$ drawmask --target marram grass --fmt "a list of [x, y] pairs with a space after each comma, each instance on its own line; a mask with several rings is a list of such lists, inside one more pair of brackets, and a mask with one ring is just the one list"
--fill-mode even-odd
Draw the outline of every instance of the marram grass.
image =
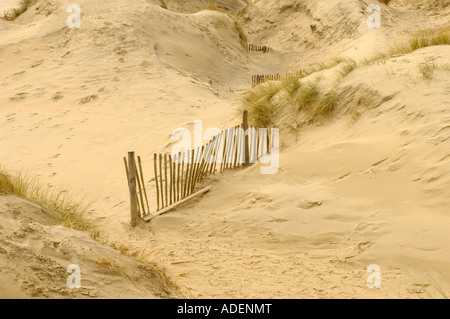
[[67, 192], [46, 187], [36, 178], [32, 178], [23, 173], [19, 173], [15, 175], [7, 174], [0, 165], [0, 194], [7, 195], [14, 195], [23, 198], [39, 205], [52, 217], [56, 224], [64, 226], [73, 229], [83, 231], [88, 231], [94, 234], [95, 230], [93, 225], [85, 216], [88, 206], [78, 203], [71, 199]]
[[3, 12], [3, 13], [0, 17], [1, 18], [5, 20], [12, 21], [14, 20], [28, 10], [29, 7], [34, 4], [36, 0], [21, 0], [19, 8], [11, 9], [13, 10]]

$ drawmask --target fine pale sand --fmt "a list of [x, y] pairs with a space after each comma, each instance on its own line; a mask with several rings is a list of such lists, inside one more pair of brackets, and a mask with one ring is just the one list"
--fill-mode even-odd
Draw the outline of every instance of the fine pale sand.
[[5, 11], [10, 10], [19, 6], [20, 1], [18, 0], [0, 0], [0, 12], [1, 12]]
[[[82, 12], [81, 29], [67, 29], [67, 7], [72, 1], [40, 0], [14, 22], [0, 21], [0, 161], [8, 171], [25, 170], [41, 179], [48, 188], [63, 186], [79, 201], [92, 202], [89, 216], [99, 226], [101, 241], [126, 250], [139, 259], [154, 263], [155, 268], [140, 275], [143, 265], [81, 232], [50, 225], [38, 214], [36, 206], [14, 197], [0, 197], [0, 298], [31, 297], [156, 297], [177, 296], [206, 298], [440, 298], [450, 295], [450, 80], [448, 68], [436, 69], [432, 80], [425, 80], [418, 67], [422, 64], [450, 65], [450, 45], [429, 47], [357, 68], [340, 81], [337, 67], [319, 72], [321, 87], [335, 85], [341, 91], [365, 85], [381, 93], [382, 104], [354, 121], [344, 116], [318, 126], [308, 126], [295, 133], [283, 130], [279, 172], [274, 175], [260, 175], [260, 165], [211, 177], [212, 190], [203, 197], [186, 204], [168, 214], [130, 229], [128, 189], [122, 157], [132, 150], [142, 157], [152, 212], [156, 209], [153, 176], [153, 153], [170, 152], [174, 144], [169, 135], [180, 126], [193, 130], [193, 120], [203, 120], [203, 129], [238, 125], [241, 94], [250, 88], [251, 75], [261, 73], [283, 73], [324, 62], [340, 55], [360, 61], [405, 40], [416, 32], [450, 27], [450, 2], [435, 0], [433, 5], [417, 0], [392, 1], [389, 7], [382, 5], [382, 29], [368, 29], [363, 1], [313, 0], [261, 0], [240, 15], [249, 42], [270, 46], [275, 51], [265, 54], [244, 52], [233, 19], [221, 11], [197, 11], [208, 6], [208, 1], [166, 1], [170, 10], [161, 9], [159, 1], [77, 0]], [[65, 289], [68, 264], [81, 265], [83, 294]], [[381, 289], [368, 289], [366, 268], [373, 263], [381, 267]], [[245, 1], [216, 1], [230, 13], [237, 13]], [[179, 288], [169, 294], [159, 266]], [[9, 7], [10, 2], [0, 1], [0, 8]]]

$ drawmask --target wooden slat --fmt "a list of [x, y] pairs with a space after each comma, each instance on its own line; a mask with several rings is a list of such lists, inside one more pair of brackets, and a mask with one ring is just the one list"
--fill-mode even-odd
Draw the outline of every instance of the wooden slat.
[[193, 194], [174, 204], [165, 208], [162, 210], [150, 216], [144, 217], [143, 220], [147, 222], [151, 221], [152, 219], [156, 217], [167, 213], [173, 209], [185, 203], [186, 202], [191, 200], [197, 197], [202, 195], [211, 190], [212, 186], [209, 186]]
[[193, 178], [193, 172], [195, 163], [194, 158], [195, 160], [195, 150], [192, 150], [191, 155], [191, 165], [189, 175], [189, 179], [187, 187], [187, 192], [188, 190], [187, 196], [191, 195], [192, 182]]
[[212, 171], [213, 173], [214, 174], [215, 174], [216, 168], [217, 163], [220, 157], [219, 155], [221, 155], [220, 152], [220, 147], [222, 143], [222, 132], [220, 132], [217, 136], [217, 141], [215, 149], [215, 158]]
[[154, 153], [154, 168], [155, 180], [157, 195], [157, 211], [161, 210], [160, 209], [159, 192], [158, 178], [157, 171], [157, 155], [158, 154]]
[[165, 203], [167, 207], [169, 205], [168, 190], [168, 186], [167, 169], [167, 154], [164, 154], [164, 177], [165, 199]]
[[172, 193], [173, 187], [173, 180], [172, 163], [172, 158], [171, 154], [168, 155], [169, 173], [170, 177], [169, 178], [170, 183], [169, 184], [169, 202], [171, 206], [173, 202], [173, 191]]
[[193, 176], [192, 175], [191, 190], [191, 194], [194, 190], [196, 185], [197, 179], [197, 174], [200, 166], [201, 158], [201, 148], [197, 148], [195, 154]]
[[161, 203], [161, 207], [163, 208], [165, 207], [164, 194], [163, 182], [162, 165], [163, 160], [162, 155], [163, 154], [159, 154], [159, 177], [160, 185]]
[[180, 199], [180, 192], [181, 176], [183, 175], [180, 175], [181, 165], [181, 161], [182, 161], [181, 157], [181, 153], [179, 152], [177, 155], [177, 190], [176, 201], [179, 201]]
[[[177, 181], [176, 177], [176, 163], [174, 160], [172, 163], [172, 191], [173, 201], [175, 204], [176, 200], [176, 185]], [[176, 159], [176, 155], [175, 153], [175, 157]]]
[[248, 111], [246, 110], [244, 110], [243, 115], [243, 121], [244, 139], [244, 147], [243, 149], [245, 153], [244, 154], [244, 159], [245, 159], [244, 163], [245, 165], [249, 165], [250, 162], [249, 157], [249, 149], [250, 151], [249, 144], [249, 137], [246, 133], [246, 132], [248, 129]]
[[183, 149], [182, 161], [181, 166], [181, 170], [180, 191], [180, 200], [183, 199], [184, 195], [184, 182], [185, 184], [184, 177], [184, 166], [185, 152]]
[[129, 177], [128, 181], [129, 183], [130, 203], [131, 225], [131, 227], [135, 227], [137, 225], [138, 217], [138, 210], [137, 212], [138, 205], [137, 201], [136, 182], [136, 172], [135, 153], [133, 152], [129, 152], [128, 155], [128, 163], [129, 167], [128, 169], [129, 173]]
[[227, 140], [226, 139], [227, 129], [223, 131], [222, 130], [223, 142], [223, 150], [222, 159], [220, 167], [220, 172], [223, 172], [224, 170], [224, 165], [226, 161], [226, 144]]
[[138, 212], [141, 216], [145, 215], [145, 210], [143, 194], [142, 188], [141, 181], [138, 170], [137, 165], [135, 165], [135, 169], [136, 171], [135, 173], [137, 185], [138, 197], [137, 195], [138, 201]]
[[143, 173], [141, 158], [142, 157], [138, 156], [138, 162], [141, 179], [143, 186], [143, 191], [144, 193], [147, 210], [147, 214], [150, 214], [150, 210], [149, 205], [147, 194], [145, 186], [145, 181]]
[[191, 150], [187, 150], [187, 165], [185, 179], [183, 189], [183, 198], [187, 196], [187, 188], [189, 180], [188, 177], [189, 179], [190, 163], [190, 159], [189, 161], [190, 155]]
[[233, 152], [234, 158], [234, 163], [232, 167], [235, 168], [237, 167], [237, 163], [238, 149], [238, 139], [239, 129], [238, 131], [239, 126], [237, 126], [235, 127], [234, 136], [234, 154]]
[[210, 161], [211, 163], [209, 165], [209, 173], [212, 174], [214, 166], [214, 162], [216, 161], [216, 148], [218, 140], [217, 136], [214, 136], [214, 137], [212, 141], [212, 147]]
[[196, 183], [201, 180], [201, 176], [202, 170], [204, 166], [205, 162], [203, 156], [205, 149], [205, 148], [203, 145], [200, 151], [199, 161], [200, 160], [199, 164], [195, 178], [196, 179]]

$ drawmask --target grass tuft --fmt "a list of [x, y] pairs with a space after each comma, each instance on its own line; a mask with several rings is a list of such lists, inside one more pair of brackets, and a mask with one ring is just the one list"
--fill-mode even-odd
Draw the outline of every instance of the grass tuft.
[[323, 119], [329, 118], [335, 111], [336, 107], [338, 104], [337, 96], [334, 91], [330, 91], [320, 97], [317, 101], [312, 107], [309, 113], [310, 113], [311, 118], [314, 122]]
[[[317, 83], [301, 84], [300, 80], [315, 73], [335, 67], [342, 63], [344, 63], [339, 73], [338, 81], [342, 79], [359, 67], [383, 60], [394, 55], [410, 53], [418, 49], [430, 46], [450, 44], [450, 29], [443, 29], [437, 31], [423, 32], [413, 37], [407, 41], [373, 57], [358, 63], [356, 61], [339, 57], [334, 59], [327, 63], [323, 63], [301, 70], [289, 75], [280, 82], [269, 82], [257, 86], [244, 95], [243, 108], [248, 110], [253, 121], [260, 126], [266, 127], [271, 125], [298, 128], [296, 122], [298, 117], [307, 118], [304, 122], [313, 123], [328, 118], [332, 115], [340, 112], [349, 115], [354, 119], [358, 118], [365, 110], [378, 106], [381, 102], [381, 98], [378, 92], [366, 87], [351, 88], [352, 95], [348, 96], [345, 91], [338, 94], [332, 89], [326, 92], [322, 92]], [[436, 69], [449, 70], [449, 65], [438, 66], [434, 64], [420, 64], [419, 69], [423, 76], [424, 80], [431, 80]], [[294, 109], [294, 114], [290, 111], [287, 109]], [[389, 73], [388, 76], [392, 76], [396, 73]], [[280, 94], [278, 99], [273, 98]]]
[[94, 235], [97, 233], [93, 225], [85, 216], [88, 206], [76, 202], [70, 198], [66, 191], [51, 189], [45, 186], [36, 178], [31, 178], [22, 173], [12, 176], [4, 172], [0, 166], [0, 194], [9, 195], [14, 195], [26, 199], [39, 205], [54, 219], [56, 224], [64, 226], [73, 229], [83, 231], [87, 231]]
[[412, 37], [405, 42], [398, 45], [392, 47], [385, 52], [382, 52], [376, 55], [374, 58], [366, 62], [371, 62], [387, 58], [392, 56], [399, 55], [407, 54], [419, 49], [431, 46], [442, 45], [450, 45], [450, 30], [448, 29], [435, 32], [423, 32], [417, 35]]
[[309, 84], [303, 86], [298, 90], [297, 91], [296, 103], [299, 112], [305, 111], [306, 112], [311, 112], [313, 108], [313, 106], [317, 104], [321, 94], [320, 89], [317, 84], [318, 83], [307, 83]]
[[161, 9], [162, 8], [168, 10], [168, 7], [165, 1], [163, 0], [159, 0], [160, 2]]
[[351, 60], [347, 62], [346, 62], [342, 68], [340, 72], [340, 76], [343, 78], [344, 78], [358, 67], [358, 65], [355, 61]]
[[280, 92], [281, 84], [274, 82], [268, 82], [263, 85], [259, 85], [254, 89], [246, 93], [244, 97], [243, 104], [244, 108], [248, 109], [250, 115], [253, 121], [261, 126], [266, 127], [272, 123], [272, 119], [275, 113], [275, 105], [272, 100], [273, 100], [274, 96]]
[[37, 0], [21, 0], [19, 8], [12, 9], [12, 10], [8, 12], [6, 10], [0, 17], [0, 18], [8, 21], [12, 21], [19, 17], [21, 15], [28, 10], [28, 8], [32, 6], [36, 1]]
[[248, 50], [248, 40], [247, 36], [244, 31], [242, 25], [236, 20], [234, 20], [234, 25], [237, 32], [239, 36], [241, 43], [241, 44], [244, 49], [244, 50]]
[[438, 67], [438, 65], [434, 63], [422, 63], [418, 65], [418, 69], [421, 74], [422, 74], [424, 80], [427, 81], [431, 81], [434, 76], [435, 71]]

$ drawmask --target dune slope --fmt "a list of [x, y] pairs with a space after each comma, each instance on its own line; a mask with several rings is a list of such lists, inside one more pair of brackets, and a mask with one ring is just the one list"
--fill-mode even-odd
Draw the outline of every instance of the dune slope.
[[[103, 241], [125, 248], [135, 256], [165, 267], [185, 297], [338, 297], [441, 298], [450, 291], [450, 243], [446, 234], [449, 224], [449, 140], [449, 46], [436, 46], [390, 57], [357, 68], [342, 78], [339, 74], [342, 64], [301, 80], [310, 81], [320, 75], [320, 85], [346, 95], [360, 87], [369, 87], [379, 93], [380, 103], [353, 119], [342, 114], [319, 125], [307, 125], [293, 131], [282, 127], [281, 171], [268, 177], [259, 174], [259, 165], [210, 179], [214, 187], [208, 195], [134, 229], [129, 228], [128, 193], [122, 159], [132, 149], [142, 156], [150, 197], [155, 195], [152, 179], [153, 153], [172, 150], [171, 132], [178, 127], [193, 128], [193, 120], [203, 119], [203, 128], [237, 125], [241, 93], [250, 88], [250, 77], [256, 73], [284, 73], [342, 56], [362, 61], [422, 30], [448, 28], [449, 13], [448, 1], [435, 1], [431, 6], [420, 0], [392, 0], [389, 6], [382, 5], [382, 29], [367, 29], [364, 1], [263, 0], [244, 8], [243, 1], [218, 1], [212, 3], [237, 17], [215, 10], [197, 11], [205, 6], [203, 2], [166, 1], [168, 11], [157, 1], [135, 1], [133, 6], [122, 1], [78, 1], [83, 14], [81, 29], [68, 29], [66, 25], [68, 1], [44, 0], [38, 2], [14, 22], [0, 21], [0, 160], [11, 170], [25, 168], [39, 176], [49, 188], [62, 185], [92, 204], [91, 218], [100, 226]], [[7, 252], [16, 247], [30, 260], [43, 251], [62, 281], [65, 263], [81, 260], [84, 244], [96, 246], [89, 236], [45, 225], [42, 221], [26, 222], [24, 215], [14, 219], [8, 209], [4, 210], [1, 247]], [[39, 276], [45, 262], [24, 280], [22, 259], [2, 253], [0, 261], [9, 269], [2, 278], [12, 274], [26, 287], [25, 280], [32, 283], [29, 291], [0, 292], [9, 296], [51, 297], [65, 295]], [[132, 282], [148, 291], [147, 280], [121, 276], [112, 292], [124, 296], [147, 297], [136, 290]], [[98, 276], [98, 256], [91, 255], [86, 263], [91, 283], [84, 288], [99, 292], [109, 279]], [[275, 51], [265, 54], [244, 51], [235, 21], [242, 25], [250, 43], [271, 46]], [[381, 267], [382, 289], [368, 289], [366, 268], [373, 263]], [[102, 246], [106, 258], [118, 258], [126, 269], [135, 269], [135, 262]], [[63, 258], [49, 238], [55, 237], [74, 252]], [[432, 73], [423, 72], [423, 65], [432, 67]]]

